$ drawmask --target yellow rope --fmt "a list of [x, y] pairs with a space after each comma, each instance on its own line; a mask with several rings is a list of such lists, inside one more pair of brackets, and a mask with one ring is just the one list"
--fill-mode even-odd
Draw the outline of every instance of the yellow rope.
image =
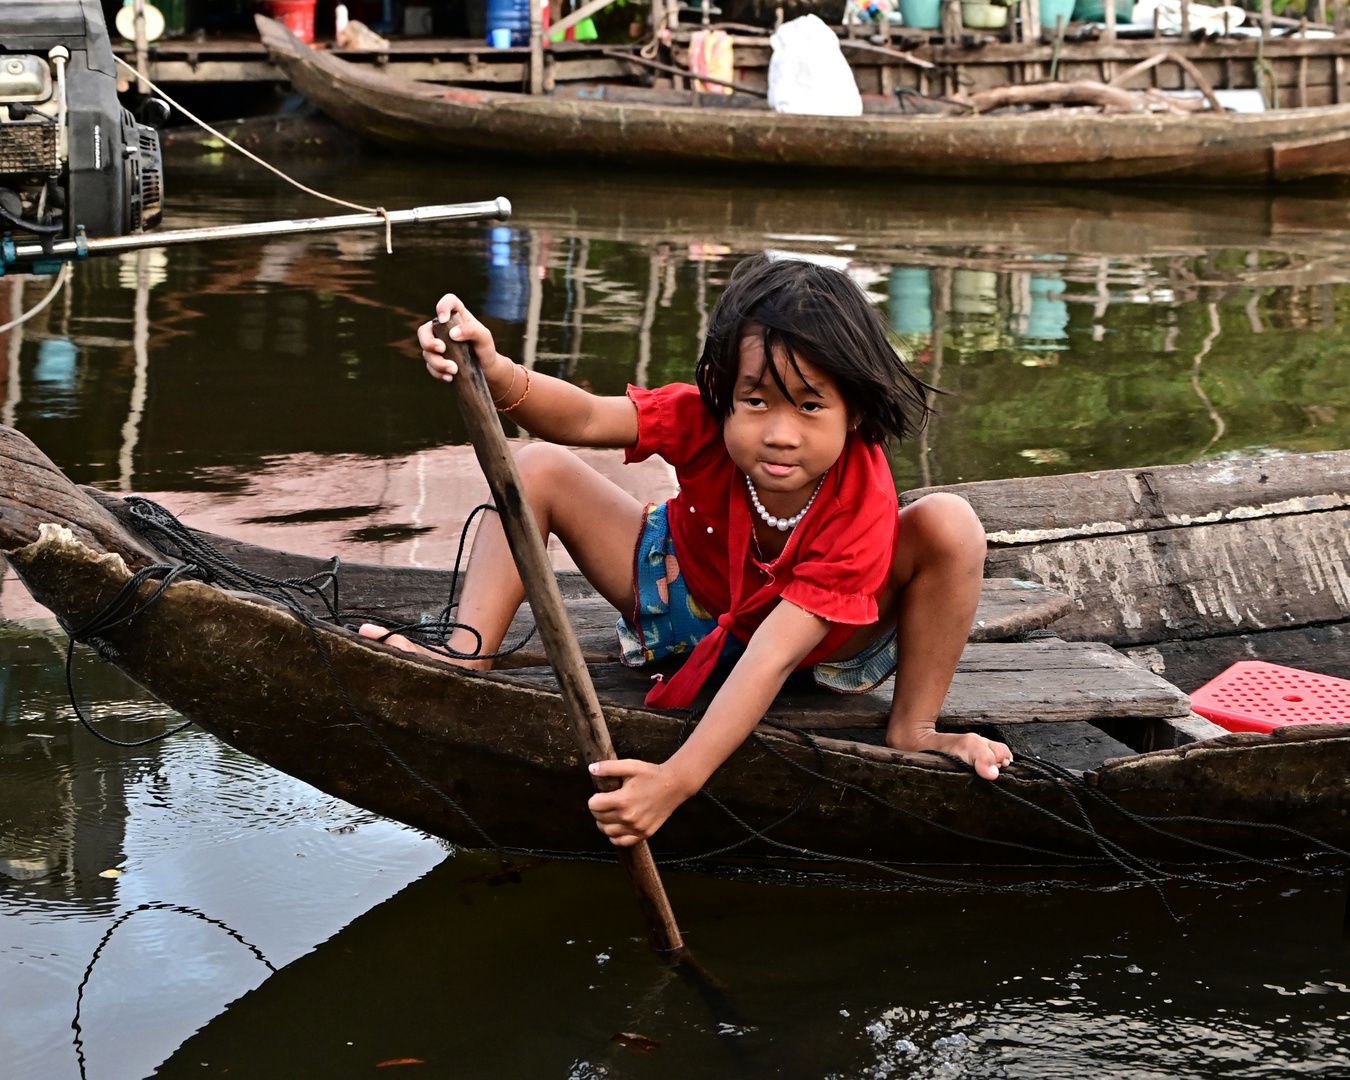
[[387, 253], [392, 254], [392, 230], [388, 212], [382, 207], [370, 207], [344, 200], [321, 192], [304, 185], [242, 146], [191, 112], [153, 82], [139, 73], [135, 67], [115, 55], [114, 60], [134, 76], [142, 81], [167, 102], [178, 110], [190, 120], [215, 137], [300, 190], [310, 195], [337, 205], [381, 216], [385, 222]]

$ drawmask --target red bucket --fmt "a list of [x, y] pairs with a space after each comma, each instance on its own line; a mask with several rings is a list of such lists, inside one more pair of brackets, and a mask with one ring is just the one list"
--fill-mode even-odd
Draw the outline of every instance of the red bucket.
[[293, 34], [301, 41], [309, 43], [314, 40], [314, 24], [316, 0], [269, 0], [269, 5], [272, 16], [280, 21]]

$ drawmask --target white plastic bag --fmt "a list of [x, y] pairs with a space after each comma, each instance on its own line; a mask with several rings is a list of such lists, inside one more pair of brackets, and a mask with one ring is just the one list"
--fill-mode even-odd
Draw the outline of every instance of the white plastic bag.
[[859, 116], [863, 112], [861, 97], [851, 70], [843, 56], [836, 34], [816, 15], [809, 14], [783, 24], [770, 38], [773, 53], [769, 68], [769, 106], [779, 113], [834, 116]]

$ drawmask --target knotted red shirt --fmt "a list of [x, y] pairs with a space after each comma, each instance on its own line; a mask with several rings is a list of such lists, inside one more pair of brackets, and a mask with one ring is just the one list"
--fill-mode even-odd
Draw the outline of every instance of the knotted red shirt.
[[716, 663], [728, 633], [746, 643], [782, 598], [834, 624], [801, 666], [808, 667], [835, 652], [857, 629], [878, 619], [878, 598], [888, 578], [898, 527], [898, 504], [890, 468], [880, 447], [867, 445], [855, 431], [849, 434], [839, 460], [829, 469], [814, 503], [790, 534], [782, 554], [767, 564], [754, 558], [751, 545], [752, 519], [744, 477], [727, 452], [719, 420], [708, 412], [695, 385], [675, 384], [651, 390], [630, 386], [627, 392], [638, 411], [638, 441], [625, 454], [625, 462], [639, 462], [656, 453], [675, 469], [680, 491], [666, 503], [673, 547], [691, 596], [719, 621], [718, 629], [701, 640], [674, 678], [657, 684], [647, 696], [647, 704], [675, 708], [689, 705]]

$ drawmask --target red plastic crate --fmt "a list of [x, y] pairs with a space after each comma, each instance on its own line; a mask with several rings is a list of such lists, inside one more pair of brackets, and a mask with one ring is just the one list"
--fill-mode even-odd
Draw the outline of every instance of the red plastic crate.
[[1269, 732], [1276, 727], [1301, 723], [1350, 722], [1350, 681], [1299, 669], [1264, 662], [1245, 661], [1234, 664], [1191, 695], [1193, 711], [1231, 731]]

